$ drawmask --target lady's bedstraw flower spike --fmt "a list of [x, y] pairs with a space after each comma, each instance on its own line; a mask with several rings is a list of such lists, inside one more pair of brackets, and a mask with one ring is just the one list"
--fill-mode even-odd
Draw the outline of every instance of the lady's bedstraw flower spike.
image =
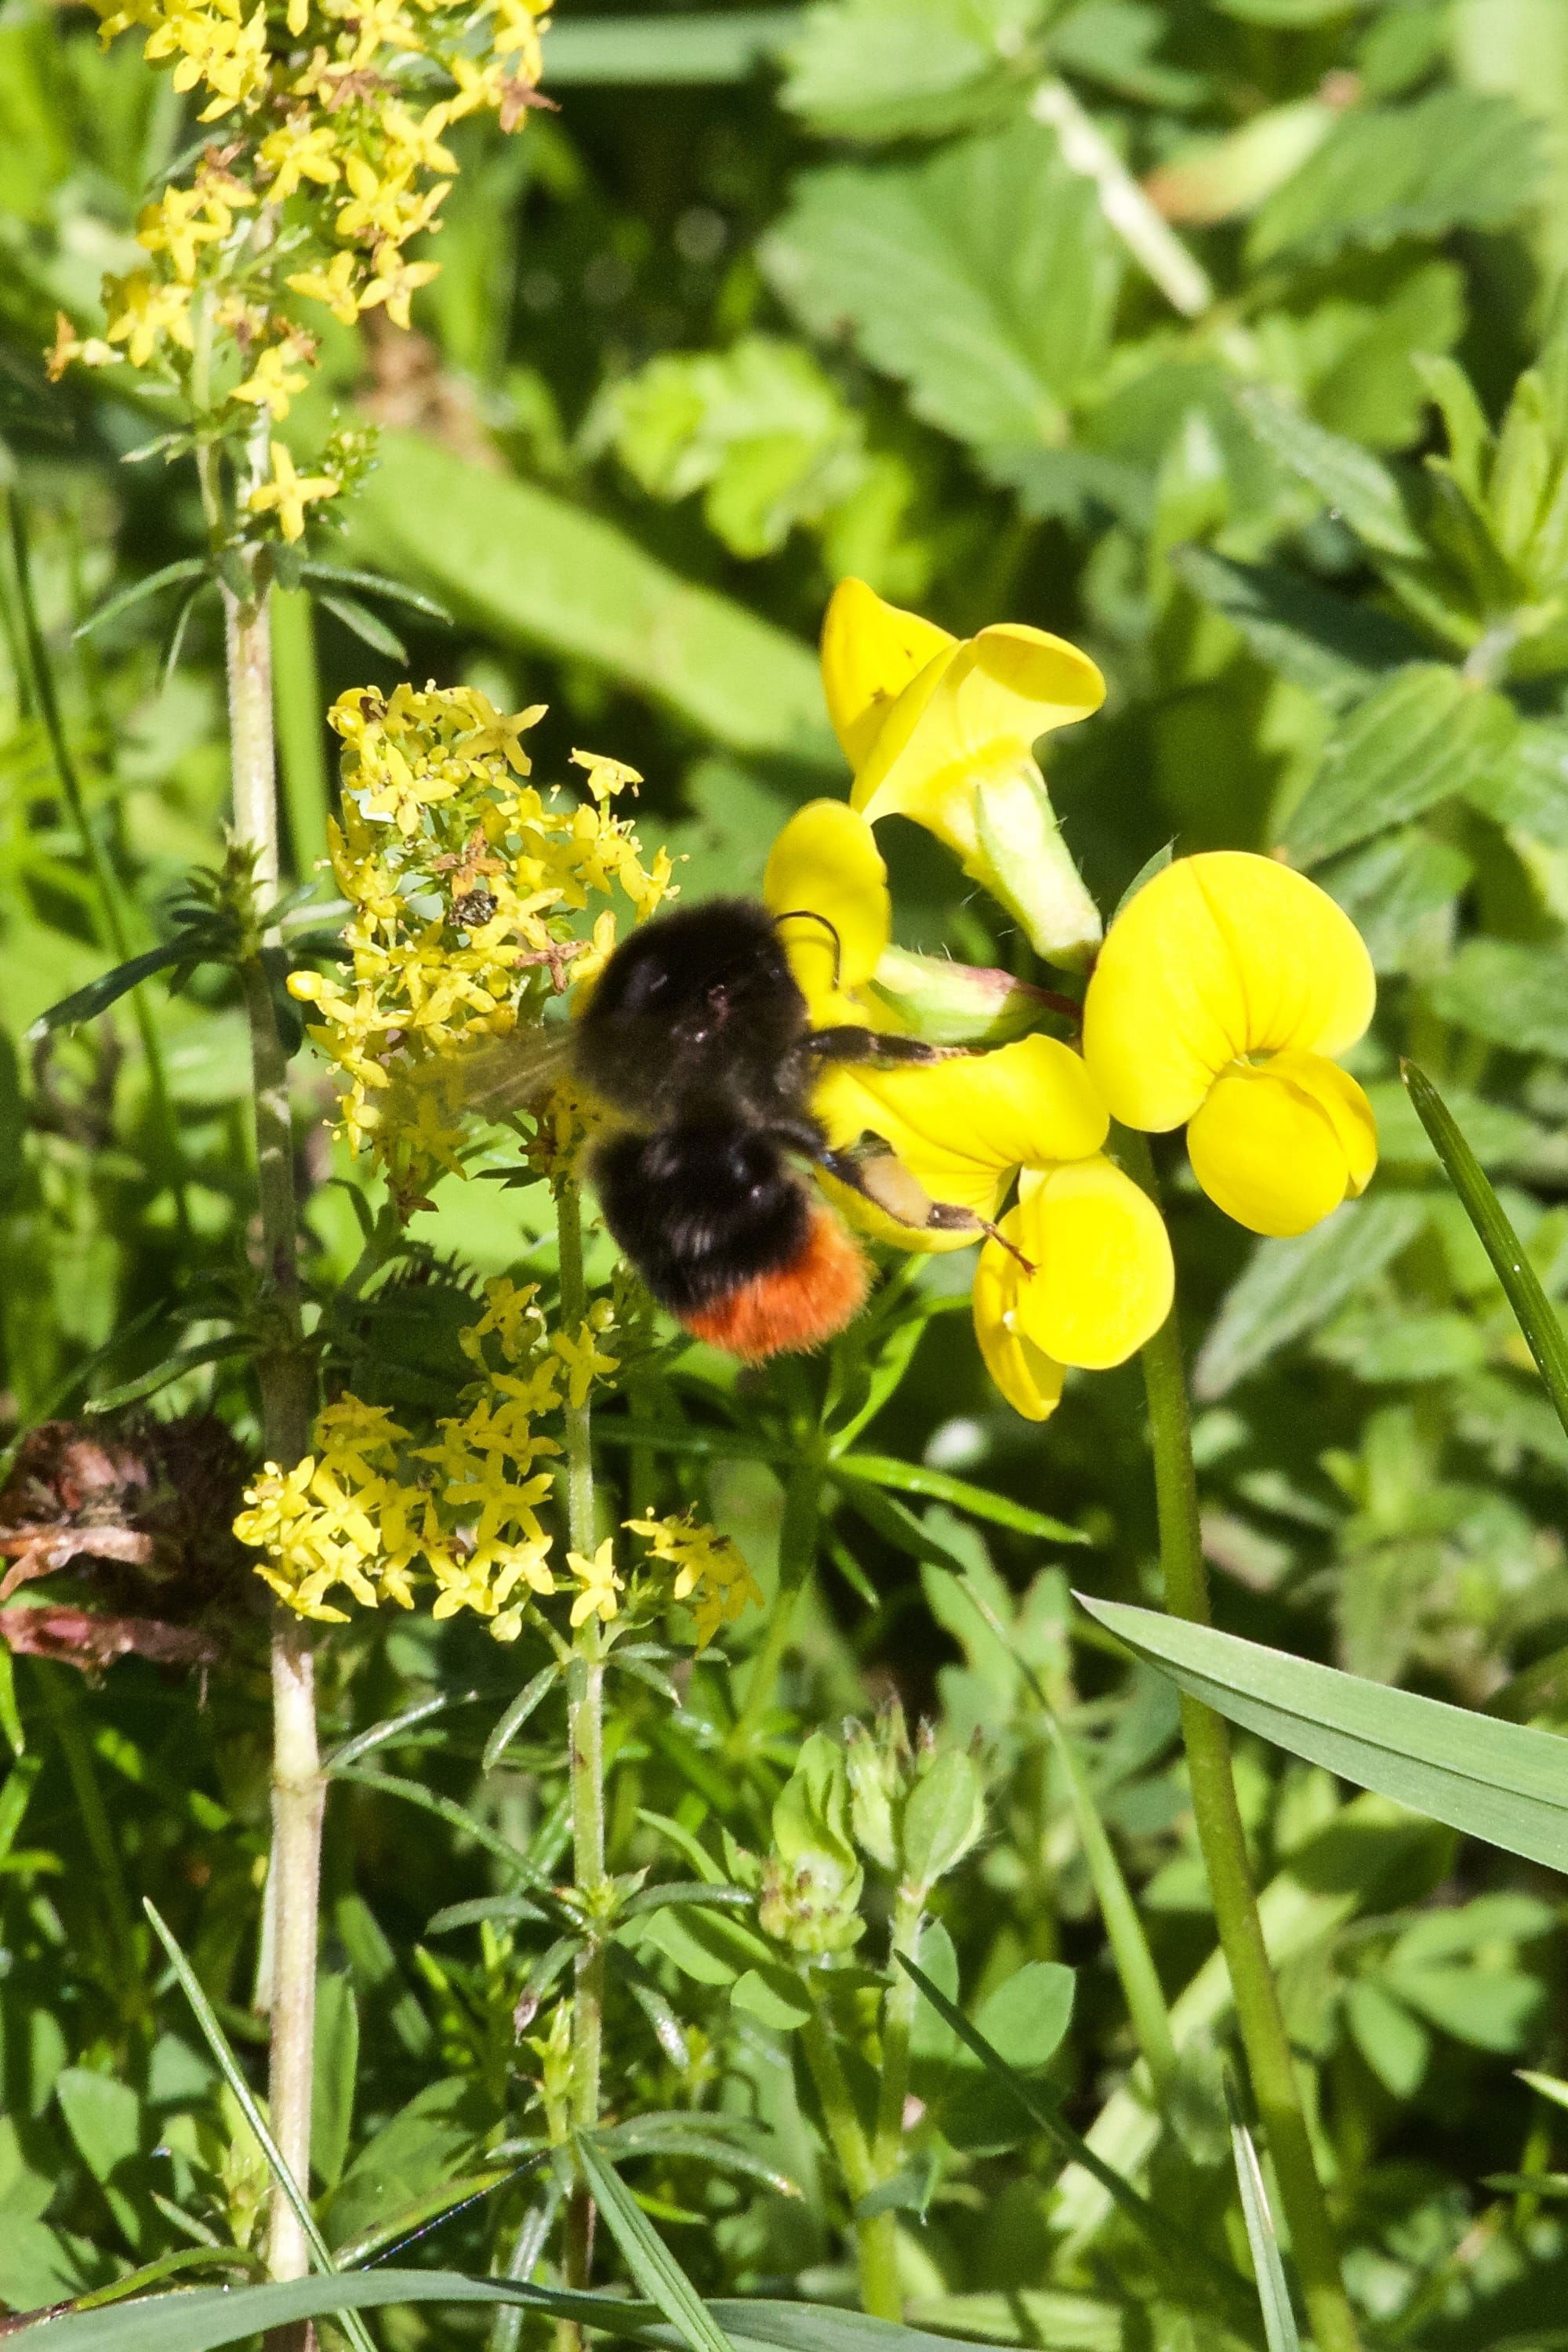
[[1084, 1051], [1091, 1074], [1113, 1115], [1130, 1127], [1161, 1132], [1186, 1123], [1189, 1156], [1201, 1186], [1224, 1211], [1250, 1230], [1275, 1237], [1302, 1234], [1366, 1187], [1377, 1161], [1376, 1123], [1364, 1093], [1334, 1060], [1363, 1035], [1373, 1012], [1375, 983], [1369, 953], [1347, 915], [1312, 881], [1269, 858], [1222, 851], [1178, 860], [1154, 877], [1115, 919], [1089, 983], [1085, 1008]]
[[[997, 1384], [1022, 1413], [1042, 1419], [1060, 1396], [1062, 1365], [1100, 1370], [1126, 1360], [1162, 1324], [1171, 1306], [1173, 1275], [1169, 1242], [1161, 1216], [1141, 1189], [1102, 1155], [1110, 1118], [1080, 1056], [1061, 1042], [1037, 1034], [984, 1054], [889, 1068], [829, 1066], [814, 1093], [813, 1107], [835, 1148], [851, 1149], [869, 1134], [882, 1139], [931, 1199], [968, 1208], [984, 1220], [997, 1218], [1016, 1179], [1020, 1196], [1001, 1227], [1019, 1256], [992, 1240], [983, 1248], [974, 1295], [977, 1339]], [[804, 918], [784, 926], [786, 946], [816, 1024], [868, 1019], [864, 988], [888, 923], [885, 876], [865, 820], [841, 804], [809, 803], [774, 842], [763, 890], [774, 910]], [[894, 1246], [928, 1253], [972, 1245], [973, 1234], [914, 1229], [873, 1208], [847, 1187], [819, 1179], [848, 1221]]]
[[1072, 969], [1086, 964], [1101, 934], [1100, 918], [1067, 850], [1032, 748], [1042, 735], [1094, 713], [1104, 698], [1104, 681], [1092, 660], [1058, 636], [1022, 625], [996, 625], [964, 641], [879, 598], [865, 583], [850, 578], [838, 584], [825, 615], [821, 651], [825, 695], [836, 732], [854, 772], [853, 806], [873, 822], [897, 813], [923, 824], [956, 852], [965, 870], [1016, 918], [1041, 955]]

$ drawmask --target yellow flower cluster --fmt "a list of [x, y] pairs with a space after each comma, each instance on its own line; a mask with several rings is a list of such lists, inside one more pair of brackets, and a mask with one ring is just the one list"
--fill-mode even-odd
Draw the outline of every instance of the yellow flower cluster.
[[[977, 1340], [997, 1386], [1026, 1417], [1043, 1419], [1060, 1399], [1064, 1365], [1102, 1369], [1124, 1360], [1162, 1326], [1173, 1297], [1171, 1245], [1154, 1204], [1107, 1151], [1111, 1119], [1151, 1133], [1184, 1126], [1194, 1176], [1219, 1208], [1256, 1233], [1281, 1237], [1304, 1232], [1363, 1191], [1376, 1165], [1376, 1129], [1365, 1094], [1337, 1062], [1369, 1025], [1376, 992], [1369, 953], [1348, 918], [1318, 886], [1269, 858], [1224, 851], [1175, 859], [1128, 900], [1100, 943], [1100, 919], [1071, 865], [1033, 755], [1041, 736], [1097, 709], [1104, 685], [1086, 655], [1041, 631], [1006, 624], [961, 642], [848, 580], [834, 593], [823, 631], [824, 695], [854, 775], [849, 802], [813, 802], [795, 814], [773, 846], [763, 896], [784, 919], [785, 949], [816, 1024], [888, 1023], [874, 985], [889, 952], [891, 908], [873, 824], [898, 813], [932, 830], [1056, 961], [1089, 968], [1079, 1049], [1035, 1034], [973, 1057], [922, 1066], [826, 1067], [813, 1102], [832, 1146], [851, 1152], [868, 1136], [891, 1150], [929, 1196], [995, 1223], [981, 1253], [973, 1293]], [[903, 1224], [843, 1184], [820, 1180], [847, 1218], [898, 1246], [961, 1247], [969, 1234]]]
[[537, 1515], [552, 1484], [547, 1462], [562, 1449], [535, 1424], [561, 1406], [563, 1378], [532, 1286], [520, 1289], [503, 1278], [487, 1284], [485, 1311], [463, 1336], [463, 1349], [483, 1375], [461, 1395], [462, 1412], [439, 1420], [435, 1442], [417, 1447], [387, 1412], [348, 1395], [324, 1410], [315, 1425], [315, 1451], [289, 1473], [269, 1462], [247, 1495], [235, 1533], [268, 1556], [259, 1572], [279, 1598], [305, 1617], [346, 1622], [346, 1613], [325, 1597], [338, 1585], [365, 1606], [385, 1598], [406, 1609], [415, 1606], [414, 1576], [423, 1574], [437, 1587], [432, 1614], [442, 1619], [466, 1608], [489, 1620], [496, 1639], [511, 1640], [520, 1633], [527, 1602], [513, 1600], [520, 1585], [537, 1597], [555, 1591], [548, 1537]]
[[330, 829], [332, 863], [339, 887], [354, 910], [343, 934], [352, 971], [342, 979], [299, 971], [289, 986], [317, 1015], [310, 1034], [339, 1066], [344, 1130], [353, 1150], [374, 1150], [405, 1213], [422, 1202], [437, 1171], [460, 1170], [465, 1101], [504, 1094], [509, 1066], [495, 1047], [525, 1025], [542, 1047], [538, 1024], [549, 997], [596, 974], [616, 942], [617, 890], [638, 919], [654, 911], [670, 885], [671, 863], [664, 851], [645, 867], [630, 824], [614, 813], [617, 796], [637, 781], [633, 771], [583, 752], [573, 756], [588, 772], [584, 800], [535, 788], [521, 738], [542, 715], [539, 708], [503, 717], [478, 689], [400, 687], [387, 698], [367, 689], [344, 695], [328, 715], [344, 742], [342, 819]]
[[[563, 1447], [540, 1423], [584, 1401], [590, 1385], [619, 1369], [603, 1345], [611, 1309], [599, 1300], [578, 1332], [551, 1331], [533, 1286], [498, 1277], [485, 1284], [483, 1310], [459, 1339], [479, 1377], [459, 1395], [460, 1412], [437, 1421], [435, 1439], [419, 1445], [388, 1411], [346, 1394], [317, 1417], [313, 1452], [288, 1473], [269, 1462], [248, 1490], [234, 1532], [265, 1556], [258, 1573], [298, 1613], [321, 1622], [347, 1622], [347, 1612], [329, 1598], [337, 1589], [366, 1607], [386, 1599], [405, 1609], [416, 1606], [416, 1580], [435, 1583], [434, 1617], [472, 1610], [501, 1643], [517, 1639], [531, 1602], [557, 1592], [551, 1538], [539, 1518]], [[674, 1600], [692, 1609], [700, 1650], [761, 1595], [738, 1548], [689, 1514], [626, 1521], [647, 1549], [629, 1595], [634, 1616]], [[613, 1623], [626, 1605], [627, 1581], [616, 1565], [614, 1538], [605, 1538], [592, 1554], [565, 1553], [571, 1630]]]
[[[541, 34], [550, 0], [291, 0], [283, 14], [241, 0], [96, 0], [105, 37], [139, 26], [148, 60], [169, 65], [176, 90], [202, 92], [201, 121], [225, 121], [226, 144], [205, 149], [188, 184], [172, 184], [142, 214], [135, 234], [152, 266], [105, 282], [103, 334], [83, 336], [63, 312], [48, 365], [55, 377], [68, 364], [156, 366], [204, 406], [222, 403], [237, 427], [248, 408], [284, 417], [315, 346], [289, 313], [289, 296], [321, 303], [344, 324], [377, 307], [406, 329], [411, 295], [437, 274], [437, 264], [406, 257], [411, 240], [434, 226], [458, 165], [443, 135], [466, 115], [489, 110], [510, 132], [540, 103]], [[275, 512], [286, 539], [300, 535], [304, 507], [295, 499], [264, 497], [269, 483], [253, 478], [247, 503], [255, 515]], [[243, 377], [223, 388], [214, 381], [215, 330], [246, 355]], [[411, 95], [431, 75], [446, 92], [426, 105]]]
[[670, 1589], [671, 1599], [689, 1605], [694, 1617], [699, 1653], [709, 1646], [722, 1625], [735, 1622], [748, 1604], [763, 1606], [763, 1596], [741, 1551], [730, 1538], [697, 1520], [691, 1511], [663, 1518], [651, 1515], [627, 1520], [624, 1525], [645, 1540], [650, 1560], [672, 1565], [677, 1572]]

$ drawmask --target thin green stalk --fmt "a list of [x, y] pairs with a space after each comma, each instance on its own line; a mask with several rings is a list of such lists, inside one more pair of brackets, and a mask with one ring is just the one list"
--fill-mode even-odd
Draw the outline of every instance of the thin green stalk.
[[[832, 2027], [815, 1983], [809, 1987], [813, 2003], [811, 2019], [801, 2028], [801, 2043], [815, 2084], [826, 2133], [852, 2205], [857, 2205], [879, 2185], [871, 2151], [835, 2045]], [[855, 2221], [862, 2308], [871, 2315], [895, 2321], [901, 2317], [901, 2302], [897, 2275], [896, 2219], [891, 2211]]]
[[[55, 688], [53, 669], [37, 612], [33, 588], [29, 539], [21, 499], [14, 488], [6, 494], [13, 570], [34, 699], [44, 725], [55, 770], [78, 834], [99, 901], [102, 940], [120, 964], [131, 960], [132, 940], [117, 877], [87, 807], [85, 793], [68, 744]], [[155, 1125], [162, 1138], [182, 1253], [189, 1247], [191, 1236], [182, 1142], [153, 1011], [142, 989], [132, 991], [132, 1011], [142, 1045]]]
[[[1194, 1812], [1257, 2104], [1266, 2129], [1311, 2330], [1320, 2352], [1355, 2352], [1359, 2340], [1315, 2164], [1295, 2066], [1261, 1927], [1234, 1781], [1226, 1726], [1217, 1714], [1184, 1695], [1180, 1712]], [[1166, 1606], [1172, 1615], [1205, 1625], [1211, 1622], [1206, 1572], [1202, 1549], [1189, 1401], [1176, 1307], [1142, 1351]], [[1159, 1193], [1148, 1144], [1131, 1138], [1126, 1154], [1131, 1171], [1153, 1198]]]
[[[605, 1959], [598, 1917], [606, 1884], [604, 1774], [604, 1661], [597, 1622], [591, 1617], [581, 1630], [568, 1673], [568, 1734], [574, 1886], [589, 1920], [588, 1934], [575, 1961], [573, 2011], [572, 2119], [579, 2132], [597, 2128], [601, 2105]], [[567, 1521], [569, 1547], [586, 1559], [595, 1549], [595, 1520], [589, 1397], [575, 1404], [569, 1395], [564, 1412]], [[574, 1335], [583, 1328], [586, 1313], [580, 1190], [574, 1179], [563, 1176], [555, 1184], [562, 1329]], [[570, 2285], [586, 2287], [591, 2278], [595, 2208], [587, 2183], [579, 2178], [569, 2200], [566, 2227], [566, 2277]]]
[[101, 1921], [94, 1906], [92, 1924], [95, 1936], [102, 1929], [102, 1963], [110, 1987], [117, 1989], [126, 2014], [133, 2014], [140, 2004], [140, 1986], [135, 1967], [132, 1906], [111, 1823], [80, 1717], [78, 1692], [64, 1668], [47, 1660], [33, 1660], [34, 1674], [67, 1767], [93, 1868], [95, 1898], [101, 1901]]
[[1165, 1998], [1141, 1918], [1092, 1796], [1066, 1735], [1054, 1715], [1047, 1710], [1046, 1723], [1067, 1781], [1083, 1850], [1134, 2033], [1156, 2099], [1163, 2095], [1176, 2070], [1177, 2055]]
[[[235, 837], [249, 870], [240, 882], [247, 911], [240, 971], [250, 1043], [262, 1265], [258, 1302], [262, 1336], [257, 1358], [265, 1456], [287, 1470], [309, 1452], [314, 1384], [302, 1327], [293, 1133], [287, 1060], [279, 1036], [255, 910], [275, 898], [279, 874], [277, 800], [270, 690], [270, 652], [266, 584], [253, 580], [252, 593], [243, 601], [224, 586]], [[270, 1971], [264, 1992], [270, 2015], [268, 2105], [273, 2132], [293, 2179], [309, 2180], [321, 1836], [325, 1786], [320, 1767], [312, 1633], [295, 1613], [280, 1607], [275, 1614], [270, 1659], [273, 1705], [272, 1848], [268, 1882]], [[274, 2280], [301, 2277], [309, 2271], [309, 2244], [291, 2203], [275, 2189], [268, 2221], [268, 2268]]]
[[331, 802], [322, 719], [323, 703], [316, 649], [312, 601], [308, 590], [274, 587], [271, 601], [274, 703], [283, 801], [295, 878], [305, 882], [328, 854], [327, 820]]
[[778, 1584], [765, 1633], [747, 1682], [744, 1704], [731, 1738], [731, 1754], [742, 1758], [754, 1745], [765, 1715], [772, 1705], [779, 1675], [791, 1642], [796, 1605], [812, 1570], [820, 1530], [823, 1471], [820, 1456], [810, 1453], [797, 1465], [788, 1483], [780, 1537]]

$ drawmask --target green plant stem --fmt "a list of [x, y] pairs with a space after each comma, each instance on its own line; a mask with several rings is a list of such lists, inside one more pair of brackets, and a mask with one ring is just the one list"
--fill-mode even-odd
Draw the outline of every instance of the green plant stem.
[[[69, 749], [33, 589], [30, 548], [24, 509], [16, 490], [8, 490], [6, 499], [13, 567], [32, 693], [44, 726], [52, 761], [79, 839], [99, 902], [101, 940], [121, 964], [130, 960], [133, 949], [117, 877], [88, 809], [81, 782]], [[132, 991], [132, 1010], [142, 1046], [154, 1122], [163, 1142], [182, 1255], [189, 1248], [191, 1237], [183, 1149], [155, 1022], [142, 990]]]
[[[1266, 2131], [1311, 2329], [1320, 2352], [1354, 2352], [1359, 2340], [1315, 2164], [1295, 2066], [1261, 1927], [1234, 1781], [1226, 1726], [1214, 1711], [1184, 1695], [1180, 1712], [1194, 1812], [1255, 2096]], [[1172, 1615], [1205, 1625], [1211, 1622], [1200, 1528], [1189, 1401], [1175, 1306], [1163, 1325], [1142, 1350], [1166, 1607]], [[1157, 1182], [1148, 1145], [1138, 1136], [1125, 1153], [1132, 1173], [1156, 1199]]]
[[[573, 2010], [572, 2121], [579, 2131], [591, 2132], [598, 2126], [601, 2099], [605, 1962], [599, 1908], [606, 1882], [603, 1713], [605, 1668], [599, 1625], [592, 1617], [580, 1631], [568, 1674], [568, 1735], [574, 1885], [590, 1926], [575, 1963]], [[595, 1549], [595, 1521], [589, 1401], [574, 1403], [569, 1396], [564, 1411], [567, 1525], [570, 1548], [586, 1559]], [[562, 1328], [574, 1335], [583, 1328], [586, 1312], [580, 1190], [574, 1178], [562, 1176], [555, 1184]], [[595, 2208], [586, 2182], [578, 2179], [569, 2200], [566, 2222], [566, 2278], [574, 2286], [586, 2287], [591, 2278]], [[577, 2337], [576, 2323], [567, 2323], [566, 2332]]]
[[[801, 2029], [801, 2042], [821, 2107], [824, 2124], [852, 2206], [857, 2205], [879, 2185], [871, 2151], [839, 2059], [823, 1998], [814, 1980], [809, 1986], [813, 2015]], [[858, 2273], [863, 2309], [873, 2316], [897, 2321], [901, 2317], [901, 2300], [898, 2283], [896, 2222], [891, 2211], [855, 2221]]]
[[[266, 585], [253, 580], [253, 593], [243, 601], [224, 586], [235, 836], [254, 877], [241, 972], [251, 1055], [261, 1256], [258, 1370], [265, 1457], [288, 1470], [310, 1450], [314, 1383], [302, 1328], [293, 1134], [286, 1056], [279, 1038], [256, 910], [275, 897], [279, 872], [278, 818], [270, 685], [270, 653]], [[273, 1706], [272, 1847], [268, 1883], [271, 1968], [265, 1990], [270, 2016], [268, 2110], [272, 2129], [290, 2174], [301, 2184], [309, 2181], [321, 1837], [325, 1785], [321, 1770], [315, 1706], [313, 1639], [303, 1620], [281, 1608], [275, 1614], [270, 1659]], [[288, 2280], [307, 2274], [310, 2250], [289, 2199], [275, 2189], [269, 2213], [267, 2257], [269, 2276]]]
[[813, 1453], [798, 1464], [788, 1483], [780, 1538], [778, 1583], [766, 1630], [748, 1678], [743, 1706], [730, 1739], [731, 1755], [743, 1757], [757, 1739], [763, 1720], [772, 1704], [778, 1677], [790, 1645], [796, 1607], [814, 1564], [820, 1528], [823, 1475], [821, 1458]]

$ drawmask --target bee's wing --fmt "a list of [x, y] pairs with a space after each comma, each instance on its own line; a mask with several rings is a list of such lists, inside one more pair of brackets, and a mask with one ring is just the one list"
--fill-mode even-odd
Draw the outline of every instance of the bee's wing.
[[542, 1098], [563, 1076], [570, 1064], [574, 1041], [567, 1032], [529, 1030], [481, 1045], [464, 1056], [454, 1076], [465, 1106], [483, 1117], [497, 1120]]

